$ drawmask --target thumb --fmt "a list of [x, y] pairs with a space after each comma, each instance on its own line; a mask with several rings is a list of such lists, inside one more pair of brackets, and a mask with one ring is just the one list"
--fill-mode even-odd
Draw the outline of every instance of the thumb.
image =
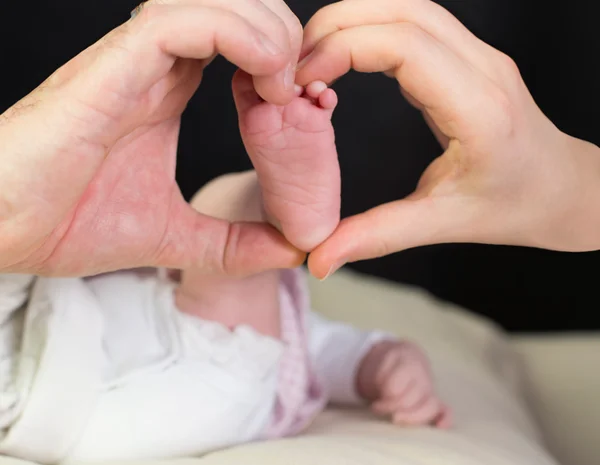
[[223, 274], [237, 276], [245, 276], [272, 269], [294, 268], [301, 265], [305, 259], [305, 254], [295, 248], [275, 229], [267, 224], [244, 222], [232, 223], [201, 214], [182, 199], [172, 210], [172, 217], [153, 266], [180, 269], [194, 268], [210, 274]]
[[344, 219], [332, 236], [310, 254], [308, 265], [311, 272], [316, 278], [325, 279], [346, 263], [379, 257], [411, 248], [428, 245], [455, 242], [473, 241], [479, 234], [482, 227], [481, 202], [477, 199], [455, 194], [444, 196], [421, 196], [419, 190], [408, 198], [379, 206], [361, 214]]

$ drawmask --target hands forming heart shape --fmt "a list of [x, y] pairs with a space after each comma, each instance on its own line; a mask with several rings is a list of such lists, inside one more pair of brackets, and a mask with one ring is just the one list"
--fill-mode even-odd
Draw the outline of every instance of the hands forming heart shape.
[[[310, 251], [309, 266], [314, 275], [322, 278], [349, 261], [371, 258], [418, 246], [446, 242], [485, 242], [582, 251], [600, 248], [600, 211], [595, 200], [600, 192], [598, 148], [560, 132], [536, 106], [512, 60], [475, 37], [460, 22], [440, 6], [428, 0], [346, 0], [321, 9], [303, 29], [282, 0], [150, 0], [138, 14], [55, 72], [38, 88], [0, 117], [0, 271], [58, 275], [85, 275], [137, 266], [194, 267], [210, 273], [244, 274], [299, 265]], [[330, 237], [313, 250], [299, 251], [268, 224], [232, 224], [198, 214], [184, 201], [174, 177], [181, 113], [201, 82], [203, 70], [218, 53], [253, 77], [253, 88], [267, 102], [285, 106], [295, 97], [294, 82], [302, 86], [319, 79], [329, 84], [352, 68], [362, 72], [383, 72], [398, 80], [402, 94], [422, 112], [444, 151], [424, 173], [413, 195], [342, 221]], [[275, 173], [261, 185], [274, 181]]]

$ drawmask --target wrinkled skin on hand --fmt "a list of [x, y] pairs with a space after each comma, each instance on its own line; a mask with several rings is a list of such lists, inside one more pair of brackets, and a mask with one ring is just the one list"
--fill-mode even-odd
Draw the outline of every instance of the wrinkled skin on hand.
[[265, 99], [283, 105], [293, 98], [293, 87], [284, 89], [285, 70], [296, 63], [302, 30], [283, 2], [268, 0], [272, 7], [256, 8], [256, 1], [239, 0], [215, 9], [210, 0], [173, 0], [159, 4], [148, 3], [133, 20], [119, 27], [54, 73], [45, 83], [3, 115], [0, 124], [1, 157], [0, 170], [0, 271], [54, 275], [88, 275], [117, 269], [143, 266], [196, 267], [216, 274], [249, 274], [272, 268], [298, 266], [305, 257], [268, 224], [232, 223], [198, 214], [184, 200], [174, 180], [175, 164], [181, 113], [201, 81], [203, 69], [218, 52], [254, 77], [254, 83]]

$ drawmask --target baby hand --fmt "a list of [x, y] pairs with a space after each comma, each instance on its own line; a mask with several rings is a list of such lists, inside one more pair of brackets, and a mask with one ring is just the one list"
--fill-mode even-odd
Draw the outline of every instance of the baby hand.
[[451, 416], [448, 407], [436, 396], [427, 358], [417, 346], [411, 343], [395, 341], [386, 341], [375, 345], [364, 358], [359, 369], [357, 381], [358, 390], [362, 397], [372, 402], [372, 409], [377, 414], [390, 417], [393, 423], [413, 426], [430, 425], [442, 428], [449, 428], [451, 424]]

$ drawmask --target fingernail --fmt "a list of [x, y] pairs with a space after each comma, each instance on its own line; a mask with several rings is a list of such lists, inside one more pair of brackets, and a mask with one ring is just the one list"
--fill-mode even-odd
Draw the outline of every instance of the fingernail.
[[312, 52], [305, 57], [297, 64], [296, 69], [297, 71], [301, 69], [313, 58], [314, 52]]
[[289, 90], [293, 88], [295, 84], [295, 70], [292, 64], [290, 63], [286, 69], [285, 71], [284, 78], [284, 86], [285, 90]]
[[318, 96], [328, 88], [327, 84], [322, 81], [314, 81], [308, 85], [307, 88], [307, 92], [308, 92], [314, 96]]
[[273, 42], [269, 38], [262, 34], [258, 34], [257, 39], [259, 46], [263, 48], [266, 52], [273, 56], [279, 55], [284, 52]]
[[336, 272], [341, 268], [347, 263], [346, 259], [339, 261], [330, 267], [329, 271], [328, 272], [325, 276], [325, 277], [320, 280], [321, 282], [324, 281]]
[[294, 92], [296, 96], [300, 96], [302, 95], [304, 91], [303, 87], [296, 84], [294, 87]]

